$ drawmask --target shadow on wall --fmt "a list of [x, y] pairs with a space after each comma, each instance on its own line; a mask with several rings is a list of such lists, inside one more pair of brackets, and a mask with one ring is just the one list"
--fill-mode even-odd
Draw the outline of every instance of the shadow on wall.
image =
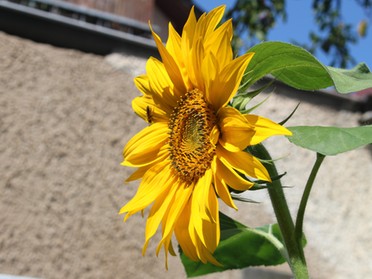
[[[351, 94], [341, 94], [333, 92], [328, 90], [310, 91], [305, 91], [292, 88], [283, 83], [279, 81], [274, 81], [272, 85], [267, 88], [264, 92], [269, 93], [274, 93], [278, 94], [303, 102], [309, 103], [316, 106], [322, 106], [326, 107], [330, 109], [339, 110], [344, 110], [354, 112], [367, 112], [371, 110], [371, 102], [369, 99], [353, 98]], [[253, 86], [259, 88], [273, 81], [271, 78], [264, 78]], [[372, 115], [370, 115], [370, 120], [372, 117]]]

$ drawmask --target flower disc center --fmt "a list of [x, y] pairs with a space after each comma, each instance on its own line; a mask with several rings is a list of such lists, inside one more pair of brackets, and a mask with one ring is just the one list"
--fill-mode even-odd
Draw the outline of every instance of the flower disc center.
[[174, 168], [178, 173], [182, 180], [189, 182], [196, 181], [204, 175], [205, 171], [209, 168], [215, 153], [215, 146], [211, 141], [211, 132], [216, 123], [216, 117], [212, 109], [209, 108], [205, 100], [201, 91], [194, 89], [181, 98], [174, 110], [171, 116], [169, 124], [170, 132], [169, 140], [170, 150], [170, 157]]

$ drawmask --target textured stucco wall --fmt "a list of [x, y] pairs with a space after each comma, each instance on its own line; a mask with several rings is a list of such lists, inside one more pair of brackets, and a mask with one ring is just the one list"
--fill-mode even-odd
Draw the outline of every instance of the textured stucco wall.
[[[184, 272], [178, 258], [170, 258], [170, 271], [164, 272], [164, 256], [154, 257], [157, 237], [151, 244], [146, 257], [141, 256], [145, 221], [139, 215], [132, 217], [125, 224], [117, 213], [121, 206], [134, 195], [137, 183], [127, 184], [122, 183], [132, 170], [120, 166], [122, 148], [127, 140], [144, 126], [143, 122], [131, 112], [130, 102], [138, 93], [132, 82], [133, 76], [144, 71], [144, 61], [137, 58], [114, 55], [105, 58], [35, 43], [0, 33], [0, 225], [0, 273], [47, 278], [185, 278]], [[371, 186], [372, 176], [371, 149], [363, 148], [335, 157], [326, 158], [313, 191], [305, 222], [305, 228], [309, 244], [306, 249], [312, 278], [338, 278], [368, 278], [372, 270], [372, 237], [368, 232], [372, 229]], [[286, 139], [277, 137], [267, 143], [275, 157], [283, 157], [278, 163], [281, 171], [288, 171], [284, 184], [293, 187], [285, 190], [291, 207], [295, 211], [305, 179], [314, 159], [314, 154], [290, 145]], [[304, 102], [288, 124], [356, 126], [359, 115]], [[262, 204], [238, 204], [240, 209], [237, 213], [223, 207], [223, 211], [251, 226], [261, 225], [274, 220], [267, 194], [263, 192], [254, 197]], [[256, 112], [277, 121], [284, 119], [297, 104], [298, 100], [274, 93]], [[259, 273], [233, 271], [220, 274], [211, 275], [204, 278], [242, 278], [246, 275]], [[270, 270], [284, 272], [288, 270], [284, 265]]]

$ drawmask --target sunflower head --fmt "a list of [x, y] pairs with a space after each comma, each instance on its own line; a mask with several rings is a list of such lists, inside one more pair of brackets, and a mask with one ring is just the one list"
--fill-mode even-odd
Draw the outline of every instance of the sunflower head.
[[162, 225], [162, 238], [158, 246], [157, 254], [162, 246], [167, 254], [174, 254], [170, 240], [174, 234], [185, 255], [195, 261], [209, 262], [219, 265], [212, 255], [220, 240], [218, 197], [230, 207], [236, 208], [229, 191], [229, 187], [241, 191], [248, 190], [253, 184], [250, 179], [270, 180], [268, 172], [258, 159], [243, 150], [248, 146], [256, 144], [273, 135], [290, 135], [289, 130], [265, 118], [254, 115], [244, 115], [234, 108], [227, 106], [239, 86], [244, 72], [254, 53], [249, 53], [234, 59], [231, 44], [233, 33], [231, 19], [219, 25], [226, 7], [222, 6], [202, 15], [197, 21], [193, 8], [181, 34], [177, 33], [169, 23], [169, 37], [165, 46], [157, 34], [152, 32], [162, 60], [150, 57], [146, 66], [146, 74], [136, 78], [134, 82], [143, 95], [134, 99], [132, 104], [135, 112], [150, 124], [132, 138], [125, 147], [123, 165], [138, 168], [127, 180], [142, 179], [136, 195], [121, 209], [120, 213], [127, 213], [125, 219], [137, 212], [151, 206], [146, 225], [144, 252], [150, 239]]

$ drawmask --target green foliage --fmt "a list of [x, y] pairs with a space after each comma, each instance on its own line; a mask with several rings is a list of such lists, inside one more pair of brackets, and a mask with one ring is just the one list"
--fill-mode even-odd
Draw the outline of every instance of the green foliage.
[[329, 87], [334, 86], [339, 93], [350, 93], [367, 88], [372, 87], [372, 74], [365, 64], [360, 64], [356, 67], [350, 70], [346, 70], [330, 67], [326, 67], [307, 51], [300, 47], [286, 43], [278, 42], [265, 42], [252, 47], [249, 51], [256, 52], [246, 70], [247, 74], [243, 78], [242, 82], [247, 88], [266, 75], [271, 74], [277, 79], [296, 89], [305, 90], [316, 90]]
[[328, 72], [333, 80], [336, 88], [339, 93], [347, 93], [354, 92], [368, 88], [372, 87], [372, 74], [369, 69], [367, 65], [363, 63], [357, 64], [357, 66], [350, 70], [340, 69], [339, 68], [327, 67]]
[[293, 132], [293, 136], [288, 137], [289, 141], [299, 146], [316, 152], [325, 155], [334, 155], [352, 150], [365, 145], [372, 143], [372, 125], [368, 126], [365, 126], [349, 128], [329, 127], [313, 126], [301, 126], [291, 127], [287, 128]]
[[226, 16], [228, 18], [232, 18], [235, 26], [235, 32], [240, 35], [247, 33], [250, 40], [255, 39], [259, 41], [266, 40], [267, 33], [274, 25], [278, 17], [280, 17], [285, 20], [286, 19], [285, 4], [284, 0], [271, 1], [253, 0], [245, 1], [247, 0], [237, 0], [233, 8], [229, 10]]
[[315, 90], [328, 87], [332, 85], [332, 81], [326, 71], [326, 68], [315, 58], [308, 52], [302, 48], [287, 43], [277, 42], [266, 42], [257, 45], [248, 50], [250, 52], [254, 52], [255, 54], [247, 68], [248, 75], [243, 77], [247, 79], [242, 81], [242, 83], [247, 83], [247, 86], [250, 86], [263, 77], [269, 74], [271, 74], [278, 79], [291, 86], [298, 89], [309, 90]]
[[[358, 42], [358, 36], [366, 36], [367, 28], [367, 22], [361, 19], [358, 29], [351, 24], [344, 21], [341, 11], [343, 1], [339, 0], [312, 0], [312, 7], [317, 30], [309, 32], [309, 37], [311, 41], [311, 45], [306, 45], [300, 42], [297, 42], [295, 37], [292, 38], [297, 45], [301, 45], [312, 53], [316, 53], [319, 49], [331, 57], [331, 65], [343, 68], [355, 64], [349, 50], [350, 45]], [[237, 0], [235, 4], [228, 12], [227, 17], [232, 18], [235, 26], [235, 33], [236, 37], [244, 38], [247, 37], [250, 44], [246, 48], [239, 44], [235, 44], [238, 51], [244, 51], [251, 46], [259, 41], [266, 40], [268, 32], [274, 27], [277, 22], [281, 20], [285, 21], [287, 17], [286, 6], [286, 0], [277, 1], [273, 0], [262, 1], [258, 0]], [[355, 0], [355, 5], [359, 5], [363, 9], [367, 11], [372, 8], [372, 0]]]
[[215, 266], [211, 264], [204, 264], [200, 262], [194, 262], [189, 259], [181, 252], [181, 259], [186, 271], [187, 277], [194, 277], [210, 273], [223, 271], [231, 269], [237, 269], [261, 265], [277, 265], [285, 262], [285, 252], [279, 228], [277, 224], [272, 225], [268, 225], [254, 229], [249, 228], [232, 219], [224, 214], [220, 213], [221, 241], [214, 254], [215, 257], [223, 266]]

